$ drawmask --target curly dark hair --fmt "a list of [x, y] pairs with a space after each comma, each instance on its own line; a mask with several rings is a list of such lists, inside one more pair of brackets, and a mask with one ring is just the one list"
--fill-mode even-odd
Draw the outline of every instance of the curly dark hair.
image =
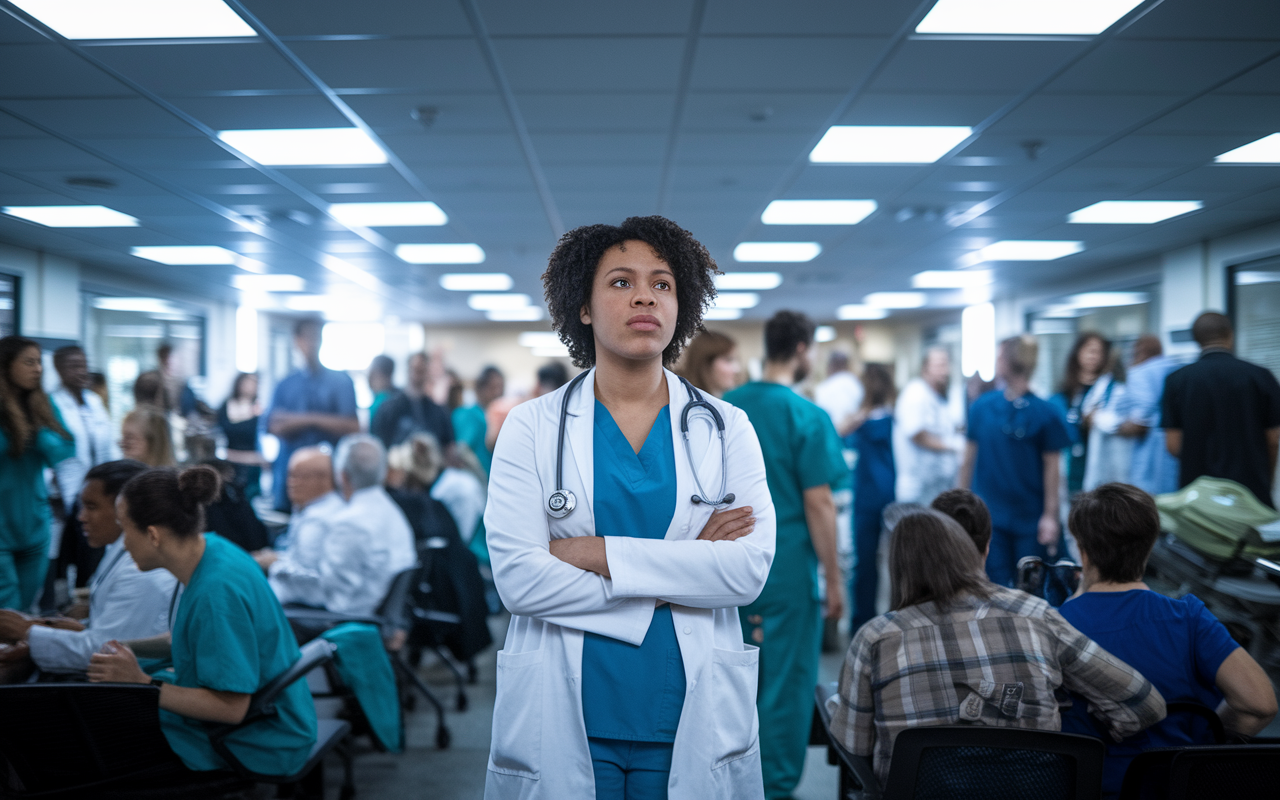
[[719, 270], [706, 248], [687, 231], [663, 216], [629, 217], [619, 226], [601, 224], [579, 227], [562, 236], [551, 256], [543, 276], [544, 292], [554, 328], [567, 347], [574, 364], [585, 369], [594, 365], [596, 358], [594, 336], [590, 326], [581, 322], [580, 310], [589, 303], [596, 269], [605, 252], [615, 245], [631, 240], [646, 241], [673, 272], [678, 309], [673, 337], [663, 352], [663, 365], [674, 364], [685, 345], [701, 327], [703, 314], [716, 295], [713, 279]]

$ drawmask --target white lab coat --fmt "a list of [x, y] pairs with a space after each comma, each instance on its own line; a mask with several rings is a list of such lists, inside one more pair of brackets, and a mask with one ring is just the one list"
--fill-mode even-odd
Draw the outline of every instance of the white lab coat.
[[169, 611], [178, 581], [164, 568], [141, 572], [123, 547], [123, 536], [106, 546], [101, 564], [90, 583], [90, 612], [85, 631], [71, 631], [34, 625], [28, 632], [30, 654], [36, 666], [47, 672], [82, 672], [87, 670], [91, 657], [106, 641], [143, 639], [169, 632]]
[[323, 608], [325, 600], [320, 571], [324, 550], [324, 543], [333, 519], [346, 508], [346, 502], [335, 492], [329, 492], [301, 509], [296, 508], [290, 520], [285, 548], [268, 569], [268, 580], [280, 603], [299, 603]]
[[[498, 653], [497, 694], [485, 797], [489, 800], [594, 798], [594, 779], [582, 711], [581, 674], [584, 630], [639, 645], [647, 632], [658, 598], [670, 602], [688, 683], [675, 743], [669, 790], [670, 800], [751, 800], [763, 797], [756, 702], [759, 650], [744, 643], [736, 608], [754, 601], [765, 584], [774, 553], [776, 523], [760, 448], [753, 428], [742, 410], [707, 396], [725, 418], [729, 492], [736, 493], [735, 506], [751, 505], [758, 520], [753, 533], [734, 542], [694, 541], [714, 509], [688, 500], [697, 491], [678, 424], [689, 395], [674, 374], [666, 371], [677, 476], [677, 506], [664, 540], [605, 536], [611, 579], [573, 567], [549, 554], [549, 539], [594, 535], [593, 507], [594, 370], [570, 399], [564, 451], [564, 487], [576, 494], [577, 510], [559, 521], [545, 515], [545, 500], [554, 489], [559, 417], [564, 388], [513, 408], [495, 445], [485, 522], [495, 584], [512, 616], [503, 650]], [[721, 484], [721, 449], [708, 414], [696, 411], [690, 418], [690, 444], [703, 486], [714, 494]]]
[[89, 391], [83, 391], [84, 407], [78, 404], [68, 389], [61, 386], [51, 394], [51, 399], [57, 406], [68, 432], [74, 437], [76, 451], [74, 456], [59, 463], [54, 469], [65, 504], [68, 509], [78, 496], [86, 474], [93, 466], [121, 458], [120, 452], [112, 430], [110, 417], [98, 395]]

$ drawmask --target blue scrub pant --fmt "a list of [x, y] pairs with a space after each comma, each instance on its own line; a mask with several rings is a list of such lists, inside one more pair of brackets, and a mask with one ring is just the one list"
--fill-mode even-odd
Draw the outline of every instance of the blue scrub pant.
[[22, 550], [8, 550], [0, 549], [0, 608], [15, 609], [24, 612], [29, 610], [38, 593], [43, 587], [48, 565], [47, 553], [49, 546], [47, 540], [38, 546]]
[[594, 774], [597, 800], [666, 800], [673, 753], [673, 743], [645, 742], [589, 737], [588, 741]]
[[1016, 569], [1018, 560], [1026, 556], [1036, 556], [1047, 560], [1048, 550], [1038, 542], [1036, 524], [1032, 524], [1023, 529], [1016, 531], [999, 527], [993, 528], [986, 568], [987, 574], [991, 581], [1001, 586], [1014, 587], [1016, 579]]
[[883, 521], [883, 506], [865, 509], [854, 506], [854, 540], [855, 562], [850, 587], [850, 596], [852, 600], [852, 618], [851, 633], [856, 633], [861, 626], [876, 616], [876, 601], [878, 586], [878, 567], [877, 556]]

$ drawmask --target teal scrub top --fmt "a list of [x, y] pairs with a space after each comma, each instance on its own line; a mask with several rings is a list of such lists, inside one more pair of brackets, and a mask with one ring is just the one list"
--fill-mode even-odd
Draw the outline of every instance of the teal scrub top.
[[751, 382], [727, 393], [724, 400], [743, 410], [754, 427], [762, 450], [767, 480], [777, 519], [777, 533], [775, 555], [765, 587], [757, 603], [790, 602], [799, 593], [807, 593], [814, 600], [818, 599], [817, 557], [812, 545], [805, 516], [803, 494], [805, 490], [823, 485], [835, 485], [846, 478], [848, 470], [842, 451], [842, 444], [828, 415], [820, 408], [785, 385], [766, 382]]
[[[650, 742], [673, 743], [686, 691], [685, 673], [669, 604], [657, 607], [643, 642], [639, 646], [593, 633], [584, 634], [582, 673], [583, 716], [588, 737]], [[594, 473], [593, 505], [597, 535], [664, 539], [673, 517], [676, 503], [676, 472], [669, 406], [662, 409], [637, 455], [606, 407], [597, 400], [593, 433]]]
[[[300, 652], [288, 622], [261, 569], [245, 551], [214, 533], [205, 533], [206, 549], [180, 600], [172, 631], [173, 683], [180, 686], [248, 694], [255, 693], [298, 660]], [[276, 701], [277, 715], [252, 724], [226, 737], [227, 746], [248, 769], [264, 775], [292, 775], [303, 767], [316, 740], [317, 724], [314, 705], [305, 679], [290, 685]], [[205, 723], [160, 710], [162, 729], [171, 747], [189, 769], [202, 771], [228, 768], [210, 745]]]
[[487, 424], [484, 410], [478, 405], [455, 408], [450, 417], [456, 441], [466, 443], [476, 456], [487, 475], [491, 468], [492, 454], [486, 446]]
[[[49, 540], [51, 516], [43, 470], [75, 455], [75, 443], [70, 434], [64, 436], [49, 428], [40, 428], [18, 458], [9, 455], [10, 439], [0, 428], [0, 550], [17, 552], [47, 546]], [[65, 424], [57, 406], [51, 403], [53, 413], [65, 431]]]

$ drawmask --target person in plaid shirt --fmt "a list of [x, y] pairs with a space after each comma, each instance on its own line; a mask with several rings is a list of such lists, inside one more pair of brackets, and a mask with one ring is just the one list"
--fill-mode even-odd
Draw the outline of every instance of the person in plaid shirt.
[[930, 509], [901, 519], [895, 528], [891, 545], [892, 611], [868, 622], [856, 633], [845, 658], [829, 734], [854, 755], [872, 756], [877, 778], [885, 784], [896, 734], [909, 727], [968, 723], [1056, 731], [1062, 726], [1054, 691], [1061, 686], [1088, 699], [1091, 711], [1117, 741], [1164, 719], [1165, 699], [1144, 677], [1075, 629], [1042, 599], [990, 583], [984, 576], [981, 555], [957, 521]]

